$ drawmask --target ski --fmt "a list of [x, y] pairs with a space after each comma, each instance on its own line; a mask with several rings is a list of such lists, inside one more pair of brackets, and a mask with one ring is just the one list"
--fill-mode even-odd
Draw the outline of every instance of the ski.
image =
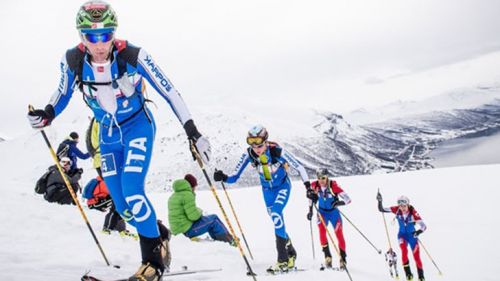
[[[190, 270], [186, 268], [188, 267], [183, 267], [183, 269], [174, 271], [166, 272], [161, 276], [160, 280], [166, 277], [173, 276], [181, 275], [185, 275], [201, 273], [205, 273], [222, 271], [222, 269], [221, 268], [213, 269], [208, 269]], [[127, 278], [117, 279], [101, 279], [88, 274], [84, 274], [86, 275], [82, 276], [81, 281], [128, 281], [128, 276]]]
[[275, 271], [271, 269], [267, 269], [266, 272], [269, 275], [280, 275], [292, 273], [297, 272], [301, 272], [306, 271], [306, 269], [300, 268], [295, 267], [295, 268], [290, 269], [286, 271]]
[[320, 271], [330, 270], [335, 271], [343, 271], [344, 269], [340, 267], [328, 267], [323, 264], [321, 264], [319, 270], [320, 268]]
[[190, 241], [203, 243], [206, 242], [215, 242], [217, 241], [209, 237], [193, 237], [189, 239], [192, 240]]

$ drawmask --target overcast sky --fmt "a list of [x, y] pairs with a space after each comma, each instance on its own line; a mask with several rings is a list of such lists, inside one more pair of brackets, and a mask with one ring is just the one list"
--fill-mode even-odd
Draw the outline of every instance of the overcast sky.
[[[124, 1], [110, 1], [118, 15], [119, 23], [117, 37], [128, 39], [136, 45], [143, 47], [155, 58], [191, 107], [198, 107], [215, 102], [244, 108], [264, 104], [272, 106], [286, 103], [341, 112], [361, 107], [380, 105], [395, 99], [416, 98], [405, 91], [384, 92], [384, 87], [370, 85], [384, 84], [396, 77], [414, 74], [500, 50], [500, 1], [472, 0], [420, 0], [312, 1], [270, 0], [244, 1], [224, 0]], [[77, 44], [79, 39], [75, 30], [75, 13], [83, 1], [35, 1], [18, 0], [4, 2], [0, 13], [1, 51], [3, 64], [0, 69], [3, 101], [0, 105], [1, 135], [27, 129], [26, 104], [31, 103], [38, 107], [44, 106], [57, 86], [59, 77], [59, 61], [65, 50]], [[484, 74], [486, 81], [500, 75], [490, 72]], [[72, 102], [82, 103], [80, 95], [76, 95]], [[433, 93], [418, 93], [419, 98]], [[464, 86], [457, 80], [457, 87]], [[232, 104], [236, 97], [239, 104]]]

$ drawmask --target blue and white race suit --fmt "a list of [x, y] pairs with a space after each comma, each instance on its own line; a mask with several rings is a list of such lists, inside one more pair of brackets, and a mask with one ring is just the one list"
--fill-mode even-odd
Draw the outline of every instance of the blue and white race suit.
[[234, 173], [228, 177], [225, 182], [230, 183], [235, 183], [239, 178], [247, 166], [252, 162], [259, 175], [264, 199], [267, 209], [268, 214], [273, 222], [275, 229], [275, 234], [288, 240], [283, 213], [289, 198], [291, 190], [291, 184], [287, 169], [290, 166], [299, 173], [303, 182], [309, 181], [307, 173], [305, 169], [293, 155], [280, 147], [280, 156], [271, 157], [271, 146], [268, 144], [266, 151], [264, 153], [268, 159], [272, 159], [268, 164], [271, 178], [266, 180], [263, 164], [259, 162], [259, 158], [255, 159], [247, 152], [242, 155]]
[[[150, 164], [155, 134], [155, 122], [151, 113], [144, 104], [146, 100], [143, 94], [145, 90], [145, 78], [156, 91], [167, 101], [182, 125], [192, 118], [182, 98], [163, 72], [156, 64], [150, 55], [141, 48], [132, 46], [121, 40], [115, 40], [111, 58], [109, 62], [101, 64], [91, 62], [82, 45], [69, 50], [63, 58], [60, 65], [61, 73], [60, 84], [50, 101], [57, 117], [66, 107], [78, 85], [83, 92], [84, 100], [92, 110], [100, 126], [101, 167], [104, 180], [110, 192], [118, 213], [132, 225], [136, 227], [139, 234], [149, 238], [154, 238], [159, 236], [155, 211], [145, 192], [145, 179]], [[83, 55], [83, 60], [79, 59], [75, 62], [74, 56], [79, 52]], [[120, 69], [125, 69], [124, 73], [120, 73]], [[81, 77], [75, 77], [80, 73]]]

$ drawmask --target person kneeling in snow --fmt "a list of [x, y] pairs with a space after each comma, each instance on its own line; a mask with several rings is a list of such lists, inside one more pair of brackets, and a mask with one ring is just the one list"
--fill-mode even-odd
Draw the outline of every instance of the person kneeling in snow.
[[195, 177], [188, 173], [184, 178], [174, 181], [173, 186], [174, 193], [171, 196], [168, 201], [169, 221], [171, 231], [174, 235], [183, 234], [187, 237], [190, 238], [196, 237], [208, 232], [211, 238], [218, 241], [229, 242], [232, 246], [236, 246], [236, 242], [216, 214], [204, 216], [203, 217], [202, 210], [196, 206], [194, 191], [197, 185], [197, 181]]
[[[50, 202], [55, 202], [61, 204], [75, 204], [66, 186], [66, 184], [59, 171], [56, 165], [54, 165], [49, 167], [47, 172], [37, 181], [35, 191], [40, 194], [44, 194], [44, 199]], [[75, 193], [80, 189], [79, 183], [78, 182], [81, 177], [82, 169], [70, 170], [72, 162], [68, 157], [64, 157], [60, 160], [60, 164], [64, 172], [65, 177], [71, 185], [71, 187]]]
[[87, 205], [90, 209], [94, 209], [103, 212], [107, 212], [105, 218], [103, 227], [102, 232], [106, 234], [111, 234], [112, 231], [117, 231], [122, 236], [130, 236], [137, 240], [138, 238], [137, 234], [130, 233], [126, 228], [126, 224], [123, 218], [117, 213], [106, 185], [102, 178], [99, 175], [95, 178], [90, 180], [86, 185], [83, 190], [82, 196], [87, 200]]

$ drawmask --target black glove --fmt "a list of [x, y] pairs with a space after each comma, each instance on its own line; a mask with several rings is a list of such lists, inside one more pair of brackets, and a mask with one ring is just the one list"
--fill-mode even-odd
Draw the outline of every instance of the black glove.
[[380, 192], [378, 192], [376, 197], [377, 201], [382, 202], [382, 194], [381, 196]]
[[307, 181], [303, 183], [306, 188], [307, 189], [311, 189], [311, 185], [309, 181]]
[[313, 190], [310, 188], [308, 188], [306, 193], [306, 197], [310, 199], [310, 201], [311, 199], [314, 205], [318, 200], [318, 194]]
[[307, 220], [311, 221], [313, 214], [312, 210], [310, 210], [307, 215]]
[[32, 127], [33, 128], [38, 129], [43, 128], [51, 124], [51, 123], [55, 117], [54, 107], [50, 104], [46, 106], [44, 110], [40, 109], [36, 109], [32, 111], [29, 111], [27, 116]]
[[413, 236], [414, 238], [418, 238], [418, 237], [422, 232], [423, 234], [423, 231], [419, 229], [419, 230], [413, 232]]
[[338, 201], [334, 201], [331, 206], [331, 208], [337, 208], [337, 207], [345, 205], [345, 202], [341, 200], [336, 200]]
[[226, 181], [228, 177], [227, 175], [222, 172], [224, 171], [218, 170], [214, 172], [214, 176], [213, 177], [215, 181], [224, 181], [224, 182]]

